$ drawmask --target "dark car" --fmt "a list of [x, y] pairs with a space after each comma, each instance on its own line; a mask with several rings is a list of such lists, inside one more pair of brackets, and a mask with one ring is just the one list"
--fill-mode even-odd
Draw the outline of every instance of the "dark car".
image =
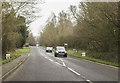
[[46, 47], [46, 52], [52, 52], [53, 47]]
[[57, 46], [55, 49], [54, 57], [55, 55], [55, 57], [60, 56], [62, 56], [67, 57], [67, 53], [64, 46]]

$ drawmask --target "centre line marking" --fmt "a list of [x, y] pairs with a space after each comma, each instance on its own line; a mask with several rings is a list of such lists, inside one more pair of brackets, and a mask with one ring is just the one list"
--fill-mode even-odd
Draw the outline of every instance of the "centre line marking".
[[48, 60], [52, 61], [54, 60], [50, 59]]
[[45, 58], [47, 58], [46, 55]]
[[66, 66], [64, 62], [62, 62], [64, 67], [65, 66]]
[[[87, 82], [89, 82], [89, 83], [93, 83], [91, 80], [86, 79], [87, 78], [78, 73], [80, 74], [71, 68], [66, 66], [64, 62], [63, 59], [60, 58], [55, 58], [59, 60], [62, 61], [62, 64], [59, 63], [59, 62], [55, 62], [57, 64], [61, 66], [63, 66], [67, 68], [69, 70], [75, 74], [82, 77], [83, 79], [86, 79]], [[53, 62], [53, 60], [52, 59], [48, 59]], [[43, 49], [41, 51], [45, 53]], [[45, 58], [48, 58], [48, 57], [44, 56]], [[47, 53], [45, 54], [52, 55]], [[42, 55], [43, 56], [43, 55]], [[53, 55], [54, 56], [54, 55]]]
[[89, 80], [85, 80], [88, 81], [86, 82], [93, 83], [93, 82]]
[[56, 62], [54, 63], [58, 63], [56, 64], [61, 65], [60, 63]]
[[60, 60], [63, 62], [63, 60], [61, 58]]
[[68, 69], [77, 75], [80, 76], [80, 74], [72, 69], [68, 67], [67, 66]]

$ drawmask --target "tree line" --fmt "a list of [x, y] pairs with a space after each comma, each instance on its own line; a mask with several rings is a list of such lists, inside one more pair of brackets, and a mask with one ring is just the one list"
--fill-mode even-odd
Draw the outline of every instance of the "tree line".
[[[116, 59], [118, 59], [118, 40], [119, 42], [118, 33], [119, 26], [118, 23], [118, 2], [80, 2], [78, 6], [72, 5], [69, 8], [69, 12], [65, 12], [65, 11], [60, 12], [58, 16], [57, 16], [54, 14], [52, 14], [51, 18], [48, 19], [47, 24], [44, 29], [41, 33], [40, 40], [40, 44], [47, 46], [52, 46], [54, 47], [58, 45], [64, 45], [64, 43], [68, 43], [68, 47], [71, 48], [73, 48], [87, 50], [90, 52], [93, 51], [97, 52], [108, 53], [103, 55], [108, 57], [106, 57], [106, 59], [109, 57], [114, 59], [117, 61]], [[99, 57], [103, 57], [100, 53]], [[95, 55], [94, 57], [96, 57]], [[98, 56], [97, 57], [98, 59]]]
[[28, 25], [33, 21], [33, 17], [35, 20], [36, 15], [35, 17], [33, 13], [35, 13], [36, 10], [28, 9], [31, 8], [35, 9], [33, 8], [35, 7], [33, 7], [35, 3], [31, 2], [18, 2], [10, 1], [8, 2], [2, 2], [2, 10], [1, 8], [2, 14], [2, 51], [3, 59], [5, 58], [5, 54], [9, 52], [9, 51], [13, 51], [17, 48], [22, 48], [28, 38], [29, 32], [27, 24]]

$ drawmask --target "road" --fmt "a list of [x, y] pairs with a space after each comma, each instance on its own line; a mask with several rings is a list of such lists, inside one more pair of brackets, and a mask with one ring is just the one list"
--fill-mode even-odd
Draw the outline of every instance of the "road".
[[33, 46], [31, 48], [30, 55], [26, 61], [20, 67], [7, 77], [4, 81], [84, 81], [93, 83], [91, 82], [96, 81], [117, 81], [118, 79], [118, 69], [109, 67], [104, 65], [99, 64], [89, 61], [73, 57], [69, 56], [67, 58], [61, 57], [54, 57], [54, 53], [46, 53], [44, 48], [43, 47], [39, 47]]

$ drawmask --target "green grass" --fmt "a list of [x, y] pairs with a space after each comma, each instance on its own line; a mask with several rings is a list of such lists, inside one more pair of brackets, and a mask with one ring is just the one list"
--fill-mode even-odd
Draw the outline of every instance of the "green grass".
[[71, 56], [78, 57], [79, 58], [89, 60], [95, 62], [102, 63], [103, 64], [110, 65], [114, 66], [119, 67], [119, 65], [115, 63], [103, 61], [103, 60], [91, 58], [90, 57], [82, 56], [77, 54], [71, 53], [68, 54]]
[[10, 59], [6, 59], [2, 61], [2, 65], [3, 64], [7, 63], [19, 57], [20, 56], [22, 55], [18, 54], [14, 54], [16, 53], [12, 54], [11, 53], [11, 58]]
[[70, 53], [81, 54], [83, 53], [81, 52], [87, 52], [84, 50], [77, 49], [79, 50], [68, 49], [67, 52]]
[[13, 53], [9, 53], [11, 54], [11, 58], [10, 59], [6, 59], [2, 61], [2, 65], [3, 64], [7, 63], [19, 57], [20, 56], [22, 56], [18, 53], [29, 53], [30, 52], [30, 48], [29, 47], [22, 49], [18, 49], [18, 51]]
[[56, 49], [52, 49], [53, 53], [55, 50]]
[[70, 50], [67, 50], [67, 52], [76, 52], [71, 49], [68, 49]]
[[30, 52], [30, 48], [28, 47], [23, 49], [17, 49], [19, 50], [15, 53], [29, 53]]

